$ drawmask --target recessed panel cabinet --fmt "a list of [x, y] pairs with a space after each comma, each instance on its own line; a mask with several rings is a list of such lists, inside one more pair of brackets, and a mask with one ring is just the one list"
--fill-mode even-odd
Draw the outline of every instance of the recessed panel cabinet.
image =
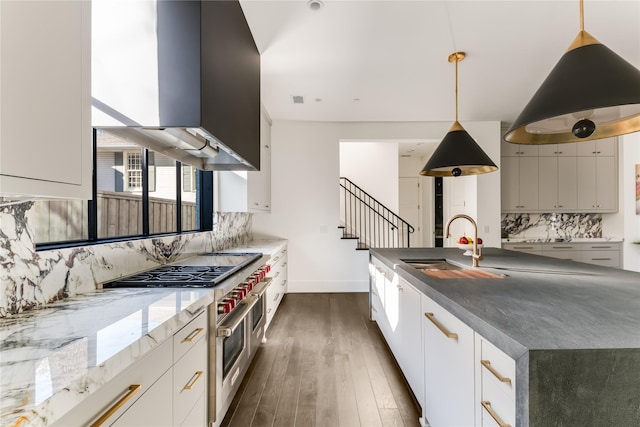
[[0, 37], [2, 44], [0, 55], [0, 196], [35, 196], [57, 198], [91, 199], [91, 172], [92, 134], [90, 118], [91, 24], [90, 1], [0, 1]]
[[421, 313], [420, 292], [377, 259], [372, 258], [370, 265], [371, 295], [371, 317], [377, 322], [382, 333], [415, 396], [418, 401], [422, 401], [424, 396], [424, 374], [421, 324], [420, 319]]
[[474, 331], [424, 294], [422, 296], [424, 359], [425, 383], [425, 398], [423, 402], [423, 412], [431, 427], [452, 427], [475, 426], [474, 403]]
[[616, 212], [618, 208], [617, 143], [616, 137], [602, 140], [575, 143], [542, 145], [534, 151], [519, 150], [514, 151], [511, 144], [503, 144], [501, 176], [502, 182], [502, 212], [546, 213], [551, 212]]

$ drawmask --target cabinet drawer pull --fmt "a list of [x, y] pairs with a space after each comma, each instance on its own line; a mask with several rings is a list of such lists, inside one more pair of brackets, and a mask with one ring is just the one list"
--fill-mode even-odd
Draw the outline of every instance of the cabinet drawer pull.
[[280, 272], [281, 271], [277, 271], [273, 277], [273, 279], [277, 278], [279, 276]]
[[195, 338], [197, 336], [205, 329], [201, 328], [196, 328], [194, 331], [182, 340], [182, 343], [188, 342], [192, 342]]
[[424, 313], [427, 318], [448, 338], [455, 339], [457, 339], [459, 334], [450, 332], [436, 320], [433, 313]]
[[372, 306], [371, 309], [373, 312], [377, 312], [376, 308]]
[[514, 246], [513, 249], [533, 249], [533, 247], [531, 246]]
[[280, 295], [280, 293], [277, 293], [274, 298], [273, 300], [274, 302], [277, 301]]
[[609, 249], [613, 248], [609, 245], [605, 246], [591, 246], [592, 249]]
[[403, 291], [403, 287], [399, 284], [398, 283], [397, 288], [399, 291]]
[[272, 308], [270, 308], [267, 310], [267, 314], [270, 314], [272, 310]]
[[591, 258], [592, 261], [610, 261], [613, 259], [611, 258]]
[[500, 427], [511, 427], [511, 425], [509, 424], [504, 423], [500, 417], [493, 411], [491, 407], [491, 403], [488, 401], [481, 401], [481, 404], [483, 407], [496, 422], [499, 426]]
[[552, 246], [552, 249], [575, 249], [571, 246]]
[[191, 390], [203, 375], [203, 371], [196, 371], [188, 383], [188, 384], [183, 387], [183, 390]]
[[283, 268], [286, 267], [287, 263], [285, 261], [282, 266]]
[[274, 258], [273, 261], [272, 265], [276, 264], [280, 258], [280, 256], [278, 256]]
[[481, 364], [490, 372], [500, 381], [506, 383], [511, 384], [511, 380], [510, 378], [501, 376], [491, 365], [491, 364], [489, 360], [481, 360]]
[[287, 282], [286, 278], [282, 283], [281, 285], [282, 287], [286, 286]]
[[523, 208], [526, 206], [522, 205], [517, 205], [516, 208]]
[[104, 423], [128, 401], [138, 392], [142, 389], [140, 384], [133, 384], [128, 387], [125, 395], [119, 400], [91, 425], [91, 427], [99, 427]]

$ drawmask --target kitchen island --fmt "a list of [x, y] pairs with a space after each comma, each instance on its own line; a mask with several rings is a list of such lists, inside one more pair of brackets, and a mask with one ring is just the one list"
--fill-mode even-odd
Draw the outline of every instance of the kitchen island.
[[[476, 354], [482, 342], [495, 347], [515, 362], [515, 425], [525, 427], [572, 426], [640, 426], [640, 274], [632, 272], [494, 248], [485, 248], [479, 268], [471, 270], [471, 260], [458, 249], [428, 248], [371, 250], [372, 263], [386, 267], [389, 274], [383, 273], [390, 281], [403, 280], [465, 325], [476, 335]], [[466, 277], [442, 278], [442, 272], [432, 272], [428, 275], [408, 264], [406, 260], [446, 260], [465, 269]], [[481, 422], [480, 395], [484, 372], [479, 363], [470, 372], [476, 378], [471, 395], [475, 394], [475, 425], [491, 425]], [[423, 363], [429, 363], [432, 349], [425, 333]], [[372, 278], [372, 304], [376, 312], [374, 298], [379, 298], [373, 273]], [[423, 385], [427, 391], [434, 385], [426, 371]], [[476, 277], [468, 271], [479, 270], [485, 277]], [[422, 401], [425, 418], [432, 420]], [[423, 330], [432, 324], [423, 319]]]

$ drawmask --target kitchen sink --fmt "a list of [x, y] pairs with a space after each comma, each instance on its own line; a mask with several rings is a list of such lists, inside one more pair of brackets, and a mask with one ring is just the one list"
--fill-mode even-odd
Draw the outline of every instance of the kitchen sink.
[[450, 262], [445, 259], [402, 259], [400, 260], [415, 268], [424, 274], [428, 276], [440, 279], [473, 279], [500, 278], [501, 276], [476, 268], [465, 268]]
[[464, 268], [455, 264], [451, 263], [444, 259], [430, 259], [424, 260], [402, 259], [400, 260], [415, 268], [421, 270], [428, 270], [432, 271], [443, 270], [460, 270]]

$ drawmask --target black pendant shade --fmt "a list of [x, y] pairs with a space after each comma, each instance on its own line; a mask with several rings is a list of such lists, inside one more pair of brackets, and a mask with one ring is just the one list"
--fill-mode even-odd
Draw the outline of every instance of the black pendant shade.
[[518, 144], [533, 144], [538, 145], [577, 142], [605, 138], [640, 131], [640, 71], [582, 29], [569, 49], [562, 57], [504, 136], [506, 141]]
[[456, 121], [434, 152], [420, 173], [422, 175], [444, 177], [474, 175], [495, 171], [499, 169], [463, 127]]
[[419, 175], [441, 177], [454, 177], [481, 174], [498, 170], [496, 165], [462, 126], [458, 120], [458, 63], [465, 58], [465, 52], [455, 52], [448, 57], [448, 62], [454, 62], [456, 66], [456, 72], [455, 76], [456, 87], [455, 91], [456, 99], [455, 121], [422, 170]]

